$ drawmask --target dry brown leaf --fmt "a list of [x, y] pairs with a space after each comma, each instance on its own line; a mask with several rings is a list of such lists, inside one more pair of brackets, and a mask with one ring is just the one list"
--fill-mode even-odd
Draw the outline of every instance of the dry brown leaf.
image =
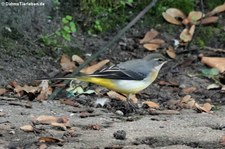
[[77, 64], [82, 64], [84, 61], [81, 57], [77, 55], [73, 55], [72, 57], [72, 61], [79, 63]]
[[159, 34], [156, 30], [152, 29], [146, 33], [143, 39], [140, 40], [140, 44], [147, 43], [149, 42]]
[[143, 104], [145, 104], [150, 108], [156, 108], [156, 109], [160, 107], [159, 104], [156, 103], [151, 101], [144, 101]]
[[37, 100], [40, 101], [46, 100], [48, 97], [48, 96], [52, 94], [53, 89], [49, 86], [48, 81], [49, 80], [43, 80], [39, 86], [39, 87], [41, 90], [40, 94], [37, 96]]
[[66, 131], [67, 129], [64, 123], [52, 122], [51, 125], [52, 126], [56, 127], [62, 130]]
[[197, 90], [197, 88], [195, 87], [190, 87], [182, 89], [182, 92], [186, 94], [190, 94]]
[[114, 91], [110, 91], [106, 93], [108, 94], [107, 95], [111, 98], [124, 101], [127, 101], [127, 97], [124, 96]]
[[202, 12], [198, 11], [191, 11], [188, 16], [189, 23], [190, 22], [193, 26], [193, 24], [197, 24], [198, 23], [198, 19], [199, 20], [205, 16]]
[[206, 103], [202, 106], [201, 106], [198, 104], [196, 102], [194, 106], [198, 112], [204, 112], [208, 113], [212, 112], [210, 111], [212, 107], [212, 105], [208, 103]]
[[26, 132], [33, 132], [34, 130], [34, 128], [30, 125], [23, 125], [25, 126], [21, 126], [20, 129]]
[[2, 112], [0, 112], [0, 117], [2, 117], [6, 115], [6, 113]]
[[225, 71], [225, 58], [223, 57], [202, 57], [201, 61], [202, 63], [214, 68], [217, 68], [221, 73]]
[[57, 122], [58, 120], [58, 118], [53, 116], [43, 115], [39, 116], [37, 119], [36, 117], [36, 121], [42, 124], [50, 124], [54, 122]]
[[165, 41], [161, 39], [153, 39], [148, 43], [161, 45], [165, 44]]
[[183, 30], [181, 34], [180, 33], [180, 38], [183, 42], [187, 42], [191, 41], [195, 30], [195, 25], [192, 25], [190, 29], [187, 29], [187, 28]]
[[56, 138], [50, 137], [41, 137], [37, 140], [41, 143], [55, 143], [64, 142], [64, 140]]
[[100, 69], [110, 61], [111, 60], [105, 59], [107, 60], [103, 60], [94, 65], [84, 68], [79, 72], [81, 72], [87, 74], [91, 74]]
[[176, 19], [168, 14], [164, 12], [162, 14], [164, 19], [168, 22], [172, 24], [181, 25], [182, 23], [182, 22]]
[[0, 95], [2, 95], [6, 93], [6, 89], [2, 88], [0, 88]]
[[182, 11], [178, 9], [174, 8], [170, 8], [166, 10], [167, 11], [162, 13], [162, 14], [165, 20], [169, 22], [170, 23], [178, 25], [181, 25], [182, 23], [179, 19], [179, 18], [181, 19], [185, 19], [186, 17]]
[[202, 24], [207, 24], [216, 23], [218, 21], [219, 17], [215, 16], [210, 16], [212, 17], [207, 17], [203, 19], [200, 21], [198, 22]]
[[204, 102], [203, 107], [206, 111], [208, 114], [210, 112], [213, 106], [209, 103], [205, 103]]
[[61, 66], [63, 71], [68, 72], [73, 72], [76, 67], [74, 62], [70, 60], [72, 59], [68, 58], [70, 57], [68, 56], [64, 54], [63, 54], [61, 58], [60, 63]]
[[183, 97], [177, 104], [177, 106], [184, 108], [190, 109], [194, 108], [196, 102], [195, 99], [191, 98], [191, 96], [189, 95], [187, 95]]
[[217, 13], [221, 13], [221, 12], [225, 11], [225, 3], [223, 4], [218, 6], [212, 10], [212, 11], [207, 14], [207, 16], [211, 16], [217, 14]]
[[161, 46], [157, 44], [146, 44], [142, 45], [145, 46], [143, 47], [150, 51], [154, 51]]
[[170, 8], [166, 10], [166, 13], [175, 18], [179, 18], [184, 19], [186, 18], [186, 16], [181, 10], [174, 8]]
[[171, 58], [175, 59], [176, 58], [176, 54], [172, 46], [169, 46], [166, 51], [168, 56]]

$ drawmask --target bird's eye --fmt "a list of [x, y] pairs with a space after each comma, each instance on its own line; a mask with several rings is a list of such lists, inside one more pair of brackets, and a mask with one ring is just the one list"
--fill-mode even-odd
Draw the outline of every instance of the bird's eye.
[[164, 59], [160, 58], [157, 60], [160, 62], [164, 61]]

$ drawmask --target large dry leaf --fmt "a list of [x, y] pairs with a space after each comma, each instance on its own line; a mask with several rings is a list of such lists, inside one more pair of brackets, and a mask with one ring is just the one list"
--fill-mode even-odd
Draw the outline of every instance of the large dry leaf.
[[41, 137], [37, 140], [41, 143], [55, 143], [64, 142], [64, 140], [56, 138], [50, 137]]
[[81, 57], [77, 55], [73, 55], [72, 57], [72, 61], [79, 63], [77, 64], [82, 64], [84, 61]]
[[179, 18], [183, 19], [187, 17], [186, 16], [181, 10], [174, 8], [170, 8], [166, 10], [166, 13], [175, 18]]
[[201, 61], [202, 63], [214, 68], [217, 68], [221, 73], [225, 71], [225, 58], [223, 57], [202, 57]]
[[69, 121], [67, 117], [57, 117], [45, 115], [42, 115], [35, 119], [36, 122], [43, 124], [50, 124], [50, 126], [53, 122], [53, 124], [57, 123], [64, 124], [66, 126], [67, 125]]
[[191, 41], [195, 30], [195, 25], [192, 25], [190, 29], [187, 28], [183, 30], [181, 34], [180, 33], [180, 38], [183, 42], [187, 42]]
[[162, 14], [164, 18], [164, 19], [170, 23], [178, 25], [181, 25], [182, 23], [181, 19], [182, 20], [186, 18], [186, 17], [184, 13], [180, 10], [175, 8], [170, 8], [166, 10], [167, 11], [162, 13]]
[[124, 101], [127, 101], [127, 97], [124, 96], [114, 91], [110, 91], [108, 92], [107, 93], [107, 94], [110, 98]]
[[204, 106], [200, 106], [199, 104], [195, 103], [195, 107], [198, 112], [200, 112], [213, 113], [211, 112], [212, 106], [210, 103], [206, 103], [202, 105]]
[[212, 10], [212, 11], [207, 14], [207, 16], [211, 16], [217, 14], [217, 13], [221, 13], [221, 12], [225, 11], [225, 3], [223, 4], [218, 6]]
[[159, 108], [160, 107], [159, 104], [156, 103], [151, 101], [144, 101], [143, 104], [145, 104], [150, 108]]
[[158, 47], [159, 49], [160, 45], [156, 44], [152, 44], [148, 43], [150, 44], [146, 44], [142, 45], [145, 46], [143, 47], [150, 51], [154, 51], [157, 50]]
[[2, 88], [0, 88], [0, 95], [2, 95], [6, 93], [6, 89]]
[[14, 89], [14, 92], [16, 92], [18, 96], [22, 96], [24, 92], [29, 93], [33, 93], [34, 94], [38, 92], [40, 92], [40, 88], [38, 87], [36, 87], [25, 85], [23, 87], [19, 85], [16, 85]]
[[68, 72], [73, 72], [76, 67], [74, 62], [70, 60], [72, 59], [68, 58], [70, 57], [68, 56], [64, 54], [63, 54], [61, 58], [60, 63], [61, 66], [63, 71]]
[[80, 71], [81, 72], [87, 74], [91, 74], [100, 69], [110, 61], [111, 60], [105, 59], [107, 60], [103, 60], [96, 64], [85, 68]]
[[200, 21], [198, 22], [202, 24], [207, 24], [216, 23], [218, 21], [219, 17], [215, 16], [210, 16], [212, 17], [207, 17], [203, 19]]
[[168, 22], [176, 25], [180, 25], [183, 23], [165, 12], [162, 13], [164, 19]]
[[198, 23], [198, 19], [199, 20], [205, 16], [202, 12], [198, 11], [191, 11], [188, 16], [188, 19], [191, 24], [197, 24]]
[[53, 89], [48, 85], [48, 81], [47, 80], [43, 80], [39, 86], [41, 88], [41, 92], [40, 93], [37, 97], [37, 100], [42, 101], [47, 99], [50, 94], [51, 96]]
[[176, 57], [176, 54], [172, 46], [169, 46], [166, 51], [168, 56], [173, 59], [177, 58]]
[[23, 125], [25, 126], [21, 126], [20, 129], [26, 132], [33, 132], [34, 130], [33, 126], [29, 125]]
[[165, 41], [161, 39], [153, 39], [148, 43], [161, 45], [165, 44]]
[[143, 39], [140, 40], [140, 44], [147, 43], [149, 42], [159, 34], [156, 30], [152, 29], [146, 33]]

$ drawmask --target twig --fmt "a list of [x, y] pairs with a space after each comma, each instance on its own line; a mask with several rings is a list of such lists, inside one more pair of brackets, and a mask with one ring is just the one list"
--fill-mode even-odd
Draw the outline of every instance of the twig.
[[[120, 30], [116, 36], [104, 46], [97, 52], [94, 54], [89, 58], [81, 65], [71, 74], [72, 77], [76, 76], [82, 68], [83, 68], [99, 56], [100, 54], [108, 49], [119, 40], [122, 35], [130, 28], [142, 17], [145, 16], [143, 15], [149, 11], [149, 9], [150, 9], [155, 6], [155, 5], [158, 0], [152, 0], [150, 4], [135, 17], [130, 23], [121, 30]], [[49, 98], [51, 100], [53, 100], [57, 95], [63, 88], [56, 88]], [[65, 84], [65, 85], [69, 83], [71, 81], [69, 80], [64, 80], [63, 84]]]
[[216, 49], [218, 48], [207, 47], [207, 46], [202, 49], [205, 49], [210, 50], [216, 52], [221, 52], [225, 53], [225, 49], [218, 49], [220, 48]]
[[19, 98], [6, 97], [4, 97], [0, 96], [0, 100], [6, 100], [13, 101], [18, 99]]

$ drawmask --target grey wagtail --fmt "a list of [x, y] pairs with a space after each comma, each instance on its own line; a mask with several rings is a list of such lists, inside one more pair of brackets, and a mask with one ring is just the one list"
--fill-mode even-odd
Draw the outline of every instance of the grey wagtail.
[[107, 88], [124, 94], [128, 95], [128, 101], [130, 97], [133, 94], [137, 93], [146, 88], [157, 78], [159, 71], [161, 68], [166, 62], [165, 57], [160, 54], [156, 53], [152, 54], [150, 54], [145, 57], [142, 59], [136, 59], [124, 62], [122, 62], [116, 65], [103, 69], [92, 74], [81, 74], [81, 75], [74, 78], [54, 78], [49, 80], [60, 79], [81, 80], [81, 81], [93, 83]]

